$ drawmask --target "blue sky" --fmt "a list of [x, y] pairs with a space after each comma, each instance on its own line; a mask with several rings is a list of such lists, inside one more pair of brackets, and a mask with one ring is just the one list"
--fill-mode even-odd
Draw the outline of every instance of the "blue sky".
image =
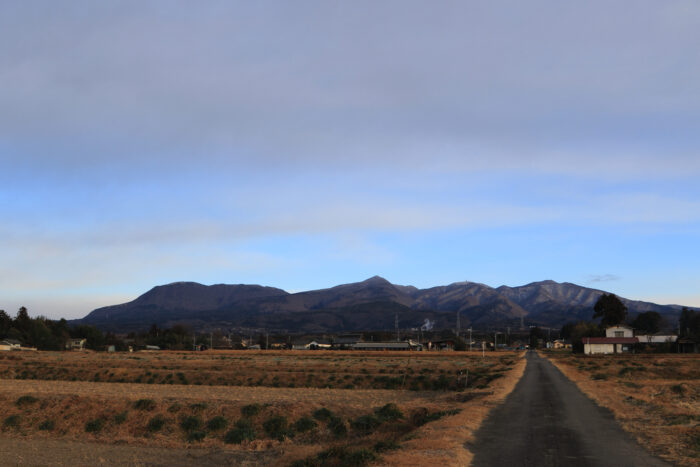
[[700, 5], [696, 1], [640, 2], [605, 1], [575, 2], [542, 1], [436, 2], [402, 0], [335, 2], [60, 2], [5, 2], [0, 8], [0, 308], [14, 314], [19, 306], [50, 317], [81, 317], [96, 307], [129, 301], [155, 285], [186, 279], [206, 283], [258, 283], [298, 291], [357, 281], [379, 274], [396, 283], [426, 287], [467, 280], [499, 286], [551, 279], [605, 289], [629, 298], [700, 306]]

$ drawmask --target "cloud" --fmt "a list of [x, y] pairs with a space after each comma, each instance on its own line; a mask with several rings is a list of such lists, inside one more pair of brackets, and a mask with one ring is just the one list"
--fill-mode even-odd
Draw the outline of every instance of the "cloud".
[[449, 1], [427, 8], [424, 2], [308, 3], [291, 7], [283, 2], [262, 5], [213, 3], [196, 7], [179, 2], [123, 3], [118, 6], [70, 2], [65, 8], [10, 5], [1, 16], [0, 137], [5, 148], [0, 157], [0, 168], [66, 172], [119, 169], [124, 172], [183, 170], [203, 165], [232, 170], [264, 170], [273, 165], [335, 168], [358, 165], [470, 171], [504, 169], [627, 177], [631, 174], [681, 176], [700, 172], [696, 149], [700, 140], [694, 125], [700, 104], [700, 62], [688, 60], [688, 47], [700, 38], [696, 25], [700, 8], [695, 2], [660, 3], [647, 0], [632, 12], [626, 5], [611, 3], [564, 5], [549, 0], [530, 3], [507, 1], [487, 6]]
[[587, 283], [595, 283], [604, 282], [619, 281], [621, 278], [618, 276], [611, 274], [605, 274], [601, 275], [590, 275], [588, 278]]

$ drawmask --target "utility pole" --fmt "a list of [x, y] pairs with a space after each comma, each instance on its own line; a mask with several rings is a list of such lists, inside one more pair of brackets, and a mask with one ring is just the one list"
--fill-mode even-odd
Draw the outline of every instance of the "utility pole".
[[469, 330], [469, 349], [471, 352], [472, 348], [472, 327], [470, 327]]
[[213, 350], [213, 332], [210, 332], [210, 350]]
[[459, 337], [460, 333], [460, 313], [461, 312], [457, 311], [456, 322], [456, 336]]
[[269, 334], [266, 330], [266, 350], [270, 349], [269, 348]]
[[396, 339], [398, 341], [400, 341], [399, 328], [398, 313], [396, 313], [395, 316], [395, 321]]

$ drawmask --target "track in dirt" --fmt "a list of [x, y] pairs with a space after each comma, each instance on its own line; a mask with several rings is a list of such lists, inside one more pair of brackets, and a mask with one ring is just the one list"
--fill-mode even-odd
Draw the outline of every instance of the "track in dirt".
[[470, 447], [474, 454], [473, 467], [504, 465], [533, 466], [664, 466], [668, 464], [649, 454], [628, 435], [617, 423], [609, 411], [601, 408], [589, 399], [553, 365], [533, 352], [528, 352], [525, 374], [503, 404], [495, 409], [477, 432], [475, 442]]

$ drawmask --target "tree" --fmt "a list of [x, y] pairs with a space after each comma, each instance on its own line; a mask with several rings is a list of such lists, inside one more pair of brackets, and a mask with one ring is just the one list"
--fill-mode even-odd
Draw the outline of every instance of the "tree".
[[539, 347], [539, 341], [544, 339], [545, 333], [538, 327], [530, 327], [529, 342], [529, 346], [534, 349]]
[[4, 337], [9, 330], [12, 326], [12, 319], [4, 310], [0, 310], [0, 337]]
[[647, 311], [649, 312], [640, 313], [631, 324], [636, 329], [644, 332], [648, 334], [654, 334], [659, 332], [661, 325], [662, 319], [661, 315], [657, 312], [653, 311]]
[[604, 293], [598, 300], [595, 305], [593, 319], [601, 318], [601, 326], [606, 327], [620, 324], [624, 322], [627, 314], [627, 307], [622, 303], [618, 297], [613, 294], [606, 294]]
[[700, 313], [689, 309], [683, 306], [679, 321], [680, 332], [681, 336], [700, 340]]
[[567, 338], [571, 340], [573, 352], [578, 353], [583, 352], [583, 338], [588, 337], [600, 337], [604, 336], [604, 332], [596, 323], [592, 322], [581, 321], [577, 323], [570, 322], [563, 326], [561, 333], [562, 337]]

